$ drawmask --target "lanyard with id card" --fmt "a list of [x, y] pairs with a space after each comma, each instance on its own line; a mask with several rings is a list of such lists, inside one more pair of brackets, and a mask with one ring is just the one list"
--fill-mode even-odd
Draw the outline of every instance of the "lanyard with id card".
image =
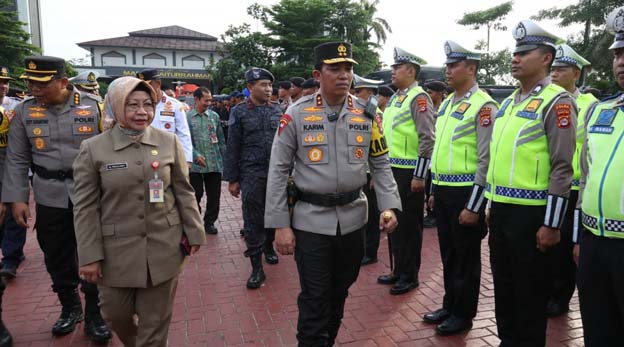
[[154, 171], [154, 178], [149, 181], [149, 195], [150, 195], [149, 199], [150, 203], [160, 203], [164, 202], [164, 185], [163, 180], [159, 179], [157, 171], [161, 164], [157, 161], [154, 161], [150, 164]]

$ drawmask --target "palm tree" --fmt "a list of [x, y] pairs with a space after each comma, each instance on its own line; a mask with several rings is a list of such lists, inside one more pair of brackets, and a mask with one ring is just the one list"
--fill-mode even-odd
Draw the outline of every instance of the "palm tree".
[[373, 34], [376, 38], [377, 44], [381, 43], [385, 43], [387, 39], [387, 33], [392, 33], [392, 30], [388, 22], [384, 18], [375, 17], [375, 13], [377, 12], [377, 6], [381, 0], [360, 0], [361, 5], [363, 8], [367, 18], [366, 19], [367, 25], [365, 35], [365, 40], [368, 41], [372, 38]]

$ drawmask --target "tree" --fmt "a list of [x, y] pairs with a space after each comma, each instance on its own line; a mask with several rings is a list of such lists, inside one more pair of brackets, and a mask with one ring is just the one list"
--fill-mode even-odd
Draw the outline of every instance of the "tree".
[[[479, 65], [479, 70], [477, 76], [478, 83], [484, 85], [493, 85], [502, 83], [509, 85], [514, 83], [514, 80], [510, 73], [511, 71], [511, 52], [507, 49], [491, 52], [483, 55]], [[486, 46], [486, 42], [483, 40], [479, 40], [475, 48], [481, 50]]]
[[41, 51], [38, 48], [29, 43], [30, 36], [23, 28], [24, 23], [17, 21], [18, 17], [16, 11], [7, 10], [13, 1], [5, 0], [0, 0], [0, 27], [0, 42], [2, 43], [0, 51], [0, 65], [9, 67], [12, 76], [16, 78], [21, 75], [23, 71], [24, 57]]
[[572, 5], [562, 8], [553, 8], [539, 11], [539, 13], [531, 18], [538, 20], [545, 19], [558, 19], [560, 26], [565, 27], [575, 24], [583, 24], [584, 28], [581, 32], [569, 36], [567, 44], [574, 48], [577, 52], [592, 63], [592, 73], [587, 76], [586, 84], [591, 85], [607, 92], [615, 92], [618, 88], [613, 80], [612, 63], [613, 55], [608, 48], [613, 41], [613, 36], [605, 31], [605, 15], [615, 8], [621, 5], [621, 0], [579, 0], [577, 4]]
[[366, 16], [366, 20], [365, 21], [367, 24], [366, 34], [363, 39], [369, 42], [373, 35], [373, 33], [376, 38], [376, 44], [385, 43], [387, 39], [387, 32], [392, 34], [392, 30], [388, 22], [384, 18], [375, 17], [375, 13], [377, 12], [377, 6], [381, 0], [359, 0]]
[[473, 30], [477, 30], [484, 26], [487, 28], [487, 38], [485, 46], [488, 52], [490, 48], [490, 33], [491, 29], [499, 31], [506, 31], [507, 27], [502, 24], [502, 21], [512, 9], [513, 5], [513, 1], [509, 1], [485, 10], [465, 13], [462, 18], [457, 21], [458, 24], [466, 26], [473, 26]]

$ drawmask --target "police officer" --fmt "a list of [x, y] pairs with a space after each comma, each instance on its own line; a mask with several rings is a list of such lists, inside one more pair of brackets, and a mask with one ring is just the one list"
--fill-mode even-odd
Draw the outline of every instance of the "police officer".
[[179, 101], [164, 94], [161, 89], [161, 79], [158, 70], [154, 69], [147, 69], [137, 73], [137, 78], [141, 79], [149, 83], [157, 93], [160, 100], [156, 107], [154, 119], [150, 125], [154, 127], [175, 134], [182, 145], [184, 150], [188, 165], [191, 166], [193, 161], [193, 153], [192, 142], [184, 105]]
[[302, 85], [305, 81], [305, 79], [301, 77], [296, 76], [294, 77], [289, 78], [290, 83], [291, 82], [292, 86], [290, 90], [291, 98], [293, 103], [300, 99], [303, 95], [303, 90]]
[[550, 82], [549, 69], [555, 57], [555, 49], [558, 38], [543, 29], [533, 21], [523, 20], [512, 29], [516, 44], [511, 63], [513, 76], [520, 82], [520, 87], [504, 100], [496, 117], [492, 137], [486, 189], [486, 196], [491, 202], [489, 245], [495, 295], [495, 310], [499, 337], [503, 346], [541, 346], [545, 345], [546, 323], [546, 305], [550, 291], [549, 268], [553, 253], [550, 249], [559, 242], [561, 224], [564, 219], [573, 173], [572, 162], [575, 146], [577, 112], [574, 100], [566, 90]]
[[585, 136], [585, 120], [587, 112], [598, 102], [597, 98], [588, 93], [584, 94], [580, 92], [576, 85], [580, 78], [583, 69], [591, 64], [566, 44], [557, 45], [557, 53], [551, 71], [551, 76], [553, 83], [563, 87], [575, 98], [578, 110], [576, 145], [573, 160], [573, 166], [574, 172], [568, 205], [561, 231], [561, 241], [555, 248], [556, 256], [553, 263], [552, 278], [552, 291], [547, 306], [547, 317], [555, 317], [568, 312], [570, 301], [575, 289], [576, 275], [576, 266], [573, 256], [573, 249], [572, 234], [574, 219], [574, 211], [578, 197], [580, 174], [580, 154]]
[[390, 235], [395, 264], [393, 273], [378, 277], [378, 283], [391, 285], [390, 294], [397, 295], [406, 293], [419, 285], [418, 276], [420, 265], [424, 208], [425, 179], [434, 143], [434, 117], [435, 111], [430, 97], [418, 84], [417, 78], [421, 64], [427, 64], [424, 60], [399, 48], [395, 48], [392, 69], [392, 82], [398, 89], [387, 106], [383, 116], [383, 126], [390, 149], [389, 158], [393, 174], [399, 189], [403, 210], [398, 216], [399, 226], [394, 234]]
[[[0, 241], [3, 255], [2, 262], [0, 269], [0, 276], [10, 279], [17, 277], [17, 269], [20, 263], [25, 259], [24, 252], [24, 247], [26, 240], [26, 230], [16, 223], [11, 213], [5, 213], [8, 207], [0, 202]], [[8, 68], [4, 67], [0, 67], [0, 103], [2, 111], [0, 111], [0, 188], [1, 190], [2, 174], [6, 157], [6, 149], [8, 142], [9, 123], [15, 112], [15, 107], [19, 104], [20, 100], [8, 96], [9, 86], [10, 81], [15, 80], [10, 77]]]
[[390, 99], [394, 93], [394, 91], [390, 86], [386, 85], [383, 85], [378, 87], [378, 107], [383, 113]]
[[[72, 208], [73, 180], [71, 167], [82, 140], [97, 135], [100, 118], [99, 97], [84, 94], [69, 85], [65, 70], [65, 61], [59, 58], [46, 56], [25, 57], [25, 70], [21, 78], [25, 79], [33, 97], [25, 99], [16, 109], [16, 114], [10, 125], [9, 138], [2, 188], [2, 203], [12, 203], [12, 214], [20, 226], [27, 229], [30, 216], [28, 170], [31, 166], [34, 172], [33, 187], [36, 209], [35, 227], [39, 244], [44, 254], [45, 265], [52, 280], [52, 288], [57, 294], [62, 307], [61, 315], [52, 328], [52, 333], [57, 336], [70, 333], [83, 318], [83, 312], [77, 289], [79, 281]], [[97, 285], [83, 281], [81, 288], [85, 295], [85, 333], [94, 341], [103, 342], [111, 339], [111, 333], [100, 316]]]
[[[577, 275], [581, 316], [583, 324], [585, 347], [609, 347], [620, 346], [624, 340], [624, 188], [624, 94], [620, 92], [616, 96], [603, 100], [586, 117], [586, 137], [580, 161], [582, 175], [578, 202], [576, 214], [576, 225], [582, 224], [585, 230], [580, 237], [580, 247], [579, 266]], [[607, 16], [607, 30], [615, 35], [615, 42], [608, 48], [614, 52], [613, 65], [614, 80], [624, 90], [624, 7], [618, 7]]]
[[[4, 324], [2, 317], [2, 301], [3, 295], [5, 288], [5, 284], [2, 278], [0, 278], [0, 347], [12, 347], [12, 337], [10, 333]], [[8, 127], [8, 118], [6, 115], [4, 108], [0, 105], [0, 117], [3, 117], [2, 122], [3, 122], [7, 119], [6, 125], [0, 125], [0, 131], [2, 131]], [[0, 217], [7, 213], [6, 206], [2, 205], [0, 212]]]
[[264, 228], [264, 212], [268, 170], [273, 138], [278, 127], [282, 113], [278, 105], [269, 101], [271, 94], [274, 77], [267, 69], [253, 68], [246, 72], [245, 77], [250, 94], [249, 99], [233, 108], [230, 115], [228, 140], [224, 163], [224, 180], [229, 182], [228, 191], [237, 198], [242, 192], [242, 204], [244, 224], [244, 235], [247, 248], [244, 255], [250, 258], [253, 270], [246, 284], [248, 289], [258, 289], [265, 279], [261, 258], [264, 251], [267, 264], [278, 264], [278, 258], [273, 247], [274, 231]]
[[[329, 42], [314, 48], [315, 64], [314, 76], [321, 84], [320, 92], [307, 96], [289, 108], [282, 118], [272, 149], [264, 226], [276, 228], [276, 245], [281, 254], [295, 254], [301, 288], [297, 301], [299, 310], [297, 338], [300, 346], [332, 346], [338, 333], [349, 288], [357, 278], [363, 253], [362, 239], [367, 217], [366, 199], [360, 188], [366, 183], [366, 162], [370, 166], [380, 209], [379, 226], [390, 233], [396, 226], [396, 218], [393, 210], [401, 207], [397, 189], [388, 164], [387, 149], [381, 130], [381, 121], [366, 111], [364, 102], [348, 93], [352, 80], [353, 61], [350, 44], [343, 42]], [[293, 180], [298, 192], [291, 219], [287, 203], [287, 176], [294, 163]]]
[[[366, 228], [364, 246], [364, 255], [362, 259], [362, 265], [369, 265], [377, 262], [377, 252], [379, 247], [380, 235], [377, 219], [379, 212], [371, 176], [367, 169], [367, 183], [363, 186], [363, 190], [367, 198], [368, 204], [368, 223]], [[353, 81], [354, 94], [365, 103], [369, 102], [371, 98], [376, 96], [378, 87], [383, 81], [367, 79], [354, 74]], [[381, 110], [376, 111], [381, 115]]]
[[96, 81], [99, 77], [99, 73], [96, 71], [84, 71], [69, 79], [69, 82], [73, 85], [80, 91], [87, 93], [93, 94], [99, 96], [99, 83]]
[[302, 96], [306, 96], [314, 94], [318, 89], [317, 83], [315, 79], [313, 78], [309, 78], [303, 82], [301, 86], [302, 90]]
[[442, 308], [425, 315], [423, 320], [428, 323], [437, 324], [436, 332], [440, 335], [456, 334], [472, 327], [472, 319], [476, 316], [480, 284], [481, 262], [481, 241], [486, 234], [484, 193], [489, 156], [489, 143], [491, 136], [494, 115], [498, 110], [498, 105], [487, 93], [479, 88], [476, 78], [482, 53], [466, 49], [456, 42], [448, 40], [444, 45], [446, 57], [446, 77], [449, 84], [455, 91], [442, 102], [436, 122], [436, 140], [433, 152], [431, 170], [433, 186], [432, 195], [429, 200], [429, 205], [435, 205], [436, 220], [438, 221], [438, 237], [443, 266], [445, 293]]
[[424, 88], [430, 96], [432, 100], [435, 109], [438, 110], [443, 101], [447, 96], [446, 90], [448, 86], [442, 81], [434, 80], [426, 82]]
[[293, 102], [292, 98], [291, 97], [290, 90], [292, 87], [292, 83], [289, 81], [282, 81], [277, 85], [279, 86], [278, 91], [279, 102], [282, 110], [284, 112]]

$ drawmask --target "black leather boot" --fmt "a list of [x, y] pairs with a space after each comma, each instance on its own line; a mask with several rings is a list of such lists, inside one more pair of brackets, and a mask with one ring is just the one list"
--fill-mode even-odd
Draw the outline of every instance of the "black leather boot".
[[12, 337], [2, 321], [2, 314], [1, 316], [2, 309], [2, 298], [5, 286], [1, 278], [0, 281], [0, 347], [10, 347], [13, 345], [12, 342]]
[[262, 263], [262, 253], [251, 256], [250, 258], [252, 266], [252, 272], [246, 284], [247, 288], [252, 289], [258, 289], [266, 278], [263, 270]]
[[80, 298], [76, 289], [74, 289], [69, 291], [58, 293], [58, 296], [62, 306], [61, 314], [57, 321], [54, 324], [52, 330], [52, 335], [59, 336], [65, 335], [73, 331], [78, 323], [84, 319]]
[[103, 318], [101, 317], [97, 287], [93, 284], [87, 283], [83, 283], [82, 290], [85, 294], [85, 317], [84, 332], [93, 342], [100, 343], [104, 343], [112, 338], [112, 334]]
[[278, 256], [275, 251], [272, 243], [268, 244], [265, 244], [264, 249], [264, 251], [265, 259], [267, 263], [272, 265], [277, 264], [279, 263], [279, 259]]

